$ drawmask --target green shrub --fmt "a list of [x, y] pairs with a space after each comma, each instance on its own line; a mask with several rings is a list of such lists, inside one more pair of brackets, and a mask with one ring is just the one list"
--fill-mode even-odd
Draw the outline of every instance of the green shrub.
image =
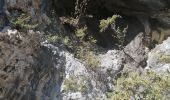
[[165, 74], [166, 73], [159, 75], [152, 71], [148, 71], [147, 73], [140, 75], [139, 73], [135, 72], [131, 72], [127, 74], [122, 74], [122, 75], [116, 82], [115, 90], [110, 98], [112, 100], [131, 100], [129, 99], [138, 100], [170, 100], [170, 75], [169, 73]]
[[107, 20], [104, 19], [100, 21], [100, 23], [99, 27], [101, 32], [103, 32], [108, 28], [112, 29], [114, 31], [112, 35], [113, 37], [117, 38], [118, 42], [118, 44], [117, 44], [119, 48], [119, 49], [123, 49], [124, 41], [125, 43], [125, 38], [126, 34], [125, 34], [128, 27], [127, 27], [123, 29], [118, 28], [120, 27], [116, 27], [115, 22], [116, 24], [116, 19], [119, 18], [121, 18], [121, 16], [117, 15], [113, 15], [113, 16], [106, 19]]
[[67, 36], [63, 37], [58, 35], [48, 35], [48, 36], [47, 40], [52, 43], [63, 43], [65, 46], [72, 47], [70, 43], [70, 38]]
[[82, 92], [83, 93], [87, 91], [86, 80], [86, 78], [82, 76], [80, 79], [81, 80], [77, 80], [75, 79], [77, 78], [72, 76], [64, 80], [64, 88], [63, 89], [67, 92], [71, 92], [69, 91], [74, 92]]
[[31, 16], [30, 16], [27, 14], [23, 13], [20, 15], [13, 21], [12, 22], [14, 28], [18, 28], [23, 30], [24, 29], [32, 29], [37, 27], [39, 25], [37, 24], [32, 24], [31, 21]]
[[96, 70], [99, 66], [100, 64], [100, 60], [98, 56], [99, 55], [94, 54], [96, 53], [94, 52], [89, 49], [85, 47], [79, 47], [77, 51], [77, 57], [78, 57], [86, 62], [86, 64], [88, 67], [89, 68], [92, 70]]
[[170, 56], [168, 55], [159, 54], [158, 56], [158, 60], [161, 62], [166, 63], [170, 63]]
[[90, 36], [89, 35], [88, 39], [90, 43], [97, 43], [97, 41], [94, 37]]
[[113, 15], [113, 16], [106, 19], [107, 20], [103, 19], [101, 20], [100, 23], [99, 27], [101, 32], [103, 32], [111, 25], [115, 25], [116, 19], [122, 17], [118, 15]]
[[58, 41], [60, 38], [58, 35], [53, 36], [51, 35], [48, 36], [48, 40], [49, 42], [53, 42], [53, 43]]
[[81, 39], [81, 40], [84, 39], [85, 35], [86, 35], [87, 27], [82, 27], [84, 28], [76, 29], [75, 33], [77, 37]]
[[80, 18], [81, 16], [85, 15], [88, 3], [90, 0], [76, 0], [75, 5], [75, 10], [74, 15], [76, 18]]

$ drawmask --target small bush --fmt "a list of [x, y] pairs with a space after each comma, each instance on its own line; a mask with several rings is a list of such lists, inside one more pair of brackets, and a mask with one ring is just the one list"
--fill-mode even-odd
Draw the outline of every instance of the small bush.
[[74, 15], [77, 19], [78, 18], [82, 16], [85, 15], [88, 3], [90, 0], [76, 0], [75, 5], [75, 10]]
[[161, 62], [166, 63], [170, 63], [170, 56], [168, 55], [159, 54], [158, 56], [158, 60]]
[[90, 70], [95, 70], [99, 67], [100, 63], [100, 59], [99, 58], [95, 53], [95, 52], [92, 51], [87, 48], [83, 47], [79, 47], [81, 48], [78, 48], [77, 52], [77, 56], [81, 59], [85, 61], [87, 66], [88, 66], [88, 68], [92, 69]]
[[110, 19], [110, 17], [105, 20], [106, 19], [101, 20], [100, 23], [99, 27], [101, 32], [105, 31], [110, 25], [115, 25], [116, 19], [122, 17], [118, 15], [113, 15]]
[[113, 100], [131, 100], [129, 99], [138, 100], [169, 100], [170, 98], [170, 74], [163, 74], [159, 75], [152, 71], [148, 71], [148, 72], [142, 75], [136, 72], [132, 72], [124, 74], [116, 81], [115, 92], [114, 90], [113, 94], [110, 99]]
[[37, 24], [32, 24], [31, 21], [31, 16], [30, 16], [27, 14], [23, 13], [17, 17], [12, 23], [14, 28], [18, 28], [23, 30], [24, 29], [33, 29], [37, 27], [39, 25]]
[[58, 35], [48, 35], [48, 39], [47, 37], [48, 42], [56, 44], [54, 43], [62, 43], [66, 46], [71, 47], [70, 40], [71, 39], [67, 36], [63, 37]]
[[50, 42], [54, 42], [53, 43], [58, 41], [60, 38], [58, 35], [53, 36], [49, 35], [48, 38], [49, 43]]
[[76, 80], [76, 77], [71, 76], [71, 77], [64, 80], [64, 88], [63, 89], [67, 92], [71, 92], [69, 91], [74, 92], [82, 92], [83, 93], [87, 91], [86, 81], [87, 80], [83, 77], [82, 76], [80, 80]]
[[103, 32], [108, 28], [112, 29], [113, 31], [113, 32], [112, 36], [116, 38], [117, 38], [118, 42], [118, 44], [117, 44], [119, 48], [119, 49], [123, 49], [124, 44], [125, 40], [125, 38], [126, 34], [125, 34], [128, 27], [124, 28], [123, 30], [118, 27], [116, 27], [115, 22], [116, 24], [116, 19], [119, 18], [121, 18], [121, 16], [117, 15], [113, 15], [110, 19], [110, 17], [105, 20], [106, 19], [101, 20], [100, 23], [99, 27], [101, 32]]
[[87, 27], [82, 27], [84, 28], [76, 29], [75, 33], [77, 37], [81, 39], [81, 40], [84, 39], [85, 35], [86, 35]]

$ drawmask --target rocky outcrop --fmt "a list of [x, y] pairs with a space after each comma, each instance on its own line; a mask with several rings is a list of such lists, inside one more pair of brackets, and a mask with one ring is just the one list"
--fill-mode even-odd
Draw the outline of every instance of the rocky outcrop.
[[[47, 12], [51, 13], [52, 1], [58, 2], [60, 6], [57, 9], [61, 7], [66, 14], [73, 10], [73, 7], [75, 0], [70, 1], [72, 5], [65, 0], [0, 0], [0, 19], [3, 23], [0, 22], [0, 28], [4, 29], [0, 33], [0, 99], [5, 100], [106, 100], [108, 96], [107, 93], [114, 91], [114, 81], [120, 74], [120, 73], [125, 66], [134, 70], [145, 67], [153, 69], [157, 72], [169, 70], [170, 56], [170, 38], [162, 43], [162, 44], [157, 46], [148, 54], [149, 50], [143, 43], [144, 35], [141, 31], [142, 31], [141, 25], [138, 25], [138, 22], [130, 22], [129, 16], [133, 18], [136, 17], [144, 18], [144, 25], [148, 25], [148, 18], [155, 19], [159, 21], [165, 21], [167, 26], [169, 23], [169, 10], [168, 10], [170, 2], [166, 0], [107, 0], [89, 1], [91, 7], [87, 9], [87, 13], [98, 13], [99, 9], [110, 13], [111, 15], [117, 13], [127, 17], [128, 22], [130, 23], [128, 31], [130, 35], [135, 33], [136, 37], [135, 36], [131, 38], [123, 50], [115, 50], [117, 49], [103, 51], [98, 54], [99, 65], [92, 69], [88, 62], [82, 60], [77, 58], [70, 52], [66, 49], [63, 42], [59, 43], [59, 42], [52, 43], [48, 41], [47, 36], [40, 37], [45, 34], [58, 35], [56, 36], [65, 35], [64, 31], [58, 20], [56, 22], [57, 16], [50, 19], [47, 15]], [[28, 30], [24, 32], [20, 32], [14, 29], [10, 29], [10, 27], [4, 27], [6, 24], [2, 21], [11, 20], [13, 16], [12, 12], [16, 15], [18, 11], [25, 12], [31, 15], [33, 20], [39, 20], [47, 27], [40, 27], [40, 32], [38, 31]], [[65, 6], [68, 6], [69, 12], [65, 11]], [[94, 7], [95, 7], [96, 11], [88, 11]], [[108, 13], [103, 17], [109, 17]], [[107, 36], [105, 39], [111, 42]], [[88, 23], [92, 23], [91, 19]], [[90, 60], [98, 60], [93, 58]], [[60, 5], [61, 2], [65, 5]], [[94, 29], [96, 33], [97, 28]], [[97, 45], [95, 49], [97, 52]], [[147, 61], [147, 54], [149, 59]], [[103, 37], [99, 38], [103, 40]], [[106, 12], [102, 12], [101, 14]]]
[[107, 94], [106, 96], [107, 91], [113, 91], [113, 80], [114, 78], [123, 68], [124, 55], [123, 52], [116, 50], [111, 50], [106, 53], [99, 56], [100, 58], [101, 65], [97, 66], [96, 71], [89, 70], [90, 66], [88, 66], [80, 60], [75, 58], [74, 57], [72, 54], [66, 53], [65, 57], [66, 57], [65, 71], [65, 75], [63, 83], [61, 87], [61, 98], [65, 100], [71, 99], [76, 100], [95, 100], [99, 99], [100, 100], [107, 99]]
[[[0, 99], [5, 100], [56, 100], [57, 93], [61, 92], [60, 91], [60, 87], [62, 80], [62, 74], [65, 74], [62, 71], [64, 67], [61, 65], [63, 65], [62, 60], [63, 62], [65, 61], [61, 54], [56, 53], [57, 48], [55, 48], [55, 52], [50, 46], [41, 46], [40, 41], [42, 33], [30, 30], [27, 32], [19, 32], [16, 30], [11, 30], [7, 29], [9, 30], [0, 33], [0, 87]], [[57, 58], [59, 59], [61, 60], [57, 60]], [[58, 52], [61, 53], [63, 52]]]
[[156, 46], [148, 55], [147, 65], [146, 69], [152, 69], [158, 73], [163, 72], [169, 72], [170, 70], [170, 66], [169, 68], [170, 64], [170, 38], [169, 38], [166, 40], [161, 44]]
[[[19, 32], [16, 30], [12, 30], [6, 27], [0, 35], [0, 52], [1, 56], [0, 61], [0, 77], [1, 99], [6, 100], [48, 100], [65, 99], [63, 100], [72, 99], [90, 99], [103, 98], [103, 99], [107, 98], [106, 93], [108, 91], [113, 90], [113, 82], [112, 78], [116, 76], [122, 68], [122, 64], [124, 60], [123, 52], [116, 50], [109, 51], [105, 54], [100, 55], [101, 64], [96, 71], [90, 70], [88, 66], [83, 62], [74, 57], [71, 53], [67, 52], [62, 45], [52, 45], [47, 41], [40, 44], [40, 41], [42, 33], [40, 32], [35, 32], [31, 30], [27, 32]], [[121, 57], [118, 60], [117, 57]]]
[[[35, 64], [34, 59], [38, 56], [37, 51], [40, 47], [39, 46], [39, 39], [38, 34], [34, 34], [36, 33], [32, 31], [30, 31], [27, 33], [21, 33], [16, 30], [7, 30], [7, 32], [1, 33], [0, 34], [0, 56], [1, 54], [0, 63], [0, 69], [1, 71], [0, 76], [1, 81], [0, 85], [2, 90], [1, 89], [2, 94], [1, 95], [1, 100], [2, 98], [5, 99], [21, 99], [26, 93], [29, 87], [30, 83], [30, 79], [34, 78], [31, 76], [34, 72], [32, 70], [31, 66], [33, 66]], [[21, 95], [16, 95], [19, 94]]]
[[143, 40], [144, 38], [144, 33], [139, 33], [129, 44], [125, 47], [124, 52], [126, 55], [126, 60], [127, 66], [131, 66], [131, 67], [133, 66], [134, 68], [145, 67], [146, 65], [146, 61], [149, 50], [145, 45]]

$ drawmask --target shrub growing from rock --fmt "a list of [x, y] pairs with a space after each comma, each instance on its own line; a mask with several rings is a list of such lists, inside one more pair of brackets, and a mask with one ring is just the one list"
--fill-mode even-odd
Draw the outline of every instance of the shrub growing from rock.
[[123, 73], [122, 75], [116, 82], [115, 90], [112, 95], [111, 97], [110, 95], [111, 100], [131, 100], [129, 99], [136, 100], [169, 100], [170, 98], [170, 75], [169, 73], [163, 74], [158, 74], [152, 71], [149, 71], [144, 74], [140, 75], [139, 73], [132, 71], [134, 72], [126, 73], [127, 74]]

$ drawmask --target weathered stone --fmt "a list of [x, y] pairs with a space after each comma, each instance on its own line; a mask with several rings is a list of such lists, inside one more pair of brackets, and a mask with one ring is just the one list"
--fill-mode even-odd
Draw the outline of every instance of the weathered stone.
[[135, 40], [133, 40], [126, 46], [124, 50], [126, 57], [127, 62], [127, 66], [132, 67], [133, 65], [133, 68], [140, 67], [145, 67], [146, 65], [147, 53], [148, 55], [149, 50], [144, 44], [143, 40], [144, 36], [144, 35], [143, 33], [139, 33], [134, 39]]
[[[56, 92], [58, 87], [55, 85], [60, 84], [56, 82], [63, 82], [58, 80], [60, 80], [60, 75], [56, 74], [58, 70], [61, 72], [61, 69], [56, 70], [53, 70], [53, 64], [55, 64], [50, 62], [54, 62], [56, 61], [52, 61], [54, 56], [49, 56], [53, 53], [47, 48], [43, 47], [45, 48], [40, 49], [40, 32], [35, 32], [31, 30], [25, 33], [16, 31], [17, 30], [7, 30], [4, 33], [0, 32], [0, 88], [2, 89], [0, 95], [0, 99], [5, 100], [56, 100], [51, 98], [57, 97], [56, 96], [58, 92]], [[47, 84], [51, 86], [47, 88], [46, 89]], [[52, 76], [52, 69], [54, 74]]]
[[122, 70], [125, 59], [125, 55], [122, 51], [118, 50], [110, 50], [105, 54], [101, 54], [100, 56], [101, 66], [100, 64], [101, 70], [103, 73], [107, 73], [108, 71], [112, 72], [109, 74], [113, 74], [111, 75], [113, 76], [120, 72], [120, 70]]
[[168, 38], [168, 39], [163, 42], [164, 43], [157, 45], [150, 53], [149, 51], [147, 63], [147, 68], [145, 69], [152, 69], [157, 72], [159, 73], [161, 72], [165, 72], [170, 71], [170, 66], [169, 68], [170, 64], [170, 38]]

